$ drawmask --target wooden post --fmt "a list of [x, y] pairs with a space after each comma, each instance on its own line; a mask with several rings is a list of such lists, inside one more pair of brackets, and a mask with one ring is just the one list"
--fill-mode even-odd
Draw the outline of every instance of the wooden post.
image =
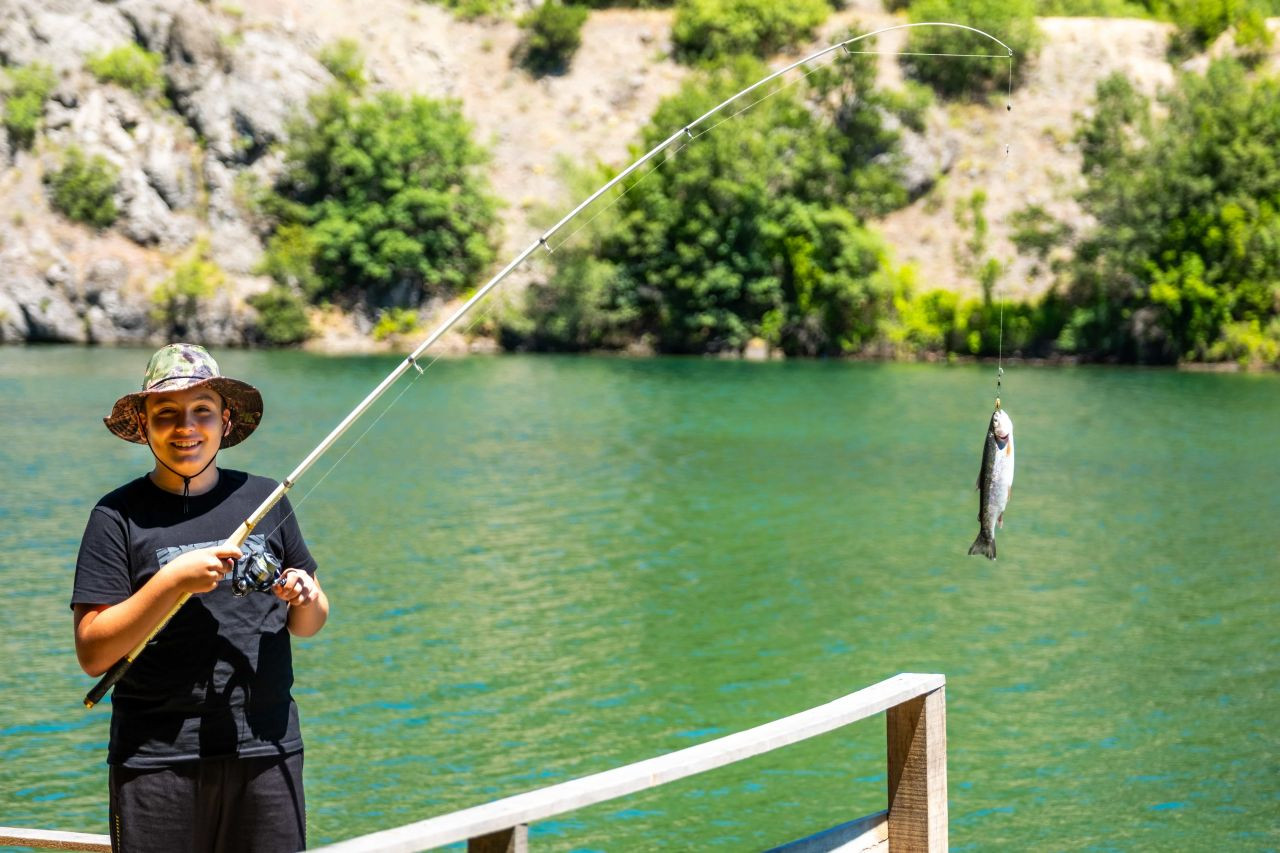
[[467, 849], [468, 853], [528, 853], [528, 824], [521, 824], [514, 827], [469, 839]]
[[944, 687], [912, 699], [887, 710], [888, 816], [889, 850], [893, 853], [946, 853], [948, 846], [945, 705]]

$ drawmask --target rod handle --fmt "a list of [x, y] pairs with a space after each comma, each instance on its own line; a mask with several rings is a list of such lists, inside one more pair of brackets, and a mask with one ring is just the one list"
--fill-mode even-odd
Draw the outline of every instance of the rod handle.
[[[172, 608], [138, 645], [109, 669], [99, 681], [86, 695], [84, 699], [85, 707], [90, 709], [103, 699], [108, 691], [123, 677], [139, 654], [144, 650], [146, 646], [168, 623], [187, 601], [191, 597], [189, 593], [181, 596]], [[252, 528], [246, 520], [223, 544], [242, 547]]]
[[107, 692], [120, 680], [132, 664], [132, 660], [127, 656], [116, 662], [99, 681], [86, 695], [84, 699], [85, 708], [91, 709], [106, 696]]

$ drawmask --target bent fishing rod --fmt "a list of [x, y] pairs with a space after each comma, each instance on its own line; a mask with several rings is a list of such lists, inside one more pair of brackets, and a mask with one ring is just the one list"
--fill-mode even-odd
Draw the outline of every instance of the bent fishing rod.
[[[225, 541], [224, 546], [241, 548], [254, 529], [298, 481], [385, 392], [410, 369], [425, 372], [417, 361], [422, 354], [460, 320], [493, 289], [540, 247], [551, 252], [548, 240], [604, 194], [675, 143], [682, 143], [713, 128], [703, 126], [707, 120], [738, 100], [792, 70], [810, 63], [828, 54], [869, 38], [892, 31], [920, 27], [948, 27], [976, 33], [1004, 47], [1010, 60], [1014, 54], [1012, 48], [988, 33], [965, 25], [943, 22], [922, 22], [891, 26], [835, 43], [769, 74], [720, 103], [655, 146], [600, 187], [521, 252], [469, 298], [402, 361], [324, 438]], [[169, 611], [128, 654], [111, 667], [84, 698], [86, 708], [93, 708], [124, 675], [135, 660], [192, 596], [185, 592]], [[942, 55], [999, 57], [994, 54], [938, 54]]]

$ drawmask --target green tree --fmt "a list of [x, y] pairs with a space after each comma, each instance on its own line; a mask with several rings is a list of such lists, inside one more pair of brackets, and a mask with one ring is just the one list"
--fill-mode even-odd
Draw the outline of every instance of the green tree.
[[516, 51], [521, 65], [536, 75], [542, 75], [563, 72], [568, 67], [573, 55], [581, 45], [581, 29], [588, 15], [588, 10], [584, 7], [564, 4], [558, 0], [547, 0], [521, 18], [519, 24], [525, 35]]
[[[1015, 87], [1021, 82], [1042, 41], [1042, 36], [1035, 22], [1033, 0], [915, 0], [910, 9], [911, 22], [949, 22], [983, 30], [1008, 45], [1015, 52], [1011, 64], [998, 44], [978, 33], [953, 27], [920, 27], [910, 29], [905, 50], [911, 54], [901, 60], [907, 75], [930, 85], [942, 96], [980, 98], [993, 91], [1005, 91], [1011, 81]], [[958, 57], [938, 54], [960, 54], [977, 56]]]
[[88, 158], [79, 147], [72, 146], [63, 151], [62, 166], [46, 174], [45, 178], [51, 206], [71, 219], [100, 229], [110, 226], [118, 216], [114, 195], [118, 181], [118, 170], [99, 154]]
[[494, 221], [494, 204], [479, 168], [487, 155], [470, 139], [470, 128], [456, 103], [385, 93], [361, 100], [344, 87], [335, 87], [311, 100], [308, 119], [294, 123], [284, 146], [285, 166], [274, 192], [263, 205], [277, 222], [266, 265], [278, 279], [299, 286], [313, 299], [356, 298], [373, 305], [415, 306], [428, 296], [452, 294], [469, 285], [493, 258], [490, 234]]
[[686, 62], [715, 59], [735, 54], [750, 54], [762, 57], [788, 48], [813, 37], [816, 29], [830, 14], [831, 8], [826, 0], [791, 0], [785, 3], [774, 0], [677, 0], [675, 18], [672, 25], [672, 39], [677, 57]]
[[1176, 90], [1164, 98], [1164, 117], [1157, 119], [1128, 83], [1116, 76], [1100, 84], [1096, 111], [1080, 128], [1087, 184], [1081, 200], [1098, 225], [1082, 239], [1073, 268], [1072, 311], [1062, 344], [1067, 349], [1131, 360], [1161, 362], [1222, 357], [1228, 352], [1221, 346], [1228, 329], [1233, 330], [1233, 357], [1250, 329], [1261, 339], [1277, 329], [1273, 321], [1280, 312], [1280, 160], [1280, 83], [1272, 76], [1249, 76], [1240, 64], [1230, 60], [1214, 62], [1205, 75], [1183, 74]]
[[[625, 194], [586, 230], [587, 240], [555, 251], [556, 274], [547, 285], [530, 287], [527, 307], [534, 331], [509, 329], [510, 337], [526, 344], [575, 349], [618, 346], [628, 340], [647, 339], [661, 351], [702, 353], [741, 349], [755, 335], [791, 353], [812, 355], [857, 352], [874, 338], [879, 315], [893, 293], [883, 246], [861, 224], [854, 210], [857, 184], [846, 171], [845, 156], [854, 161], [869, 154], [843, 139], [842, 124], [829, 114], [843, 102], [825, 80], [802, 94], [792, 87], [759, 92], [760, 103], [732, 120], [669, 149], [665, 166], [624, 180]], [[695, 75], [658, 107], [638, 146], [649, 149], [764, 73], [759, 62], [741, 57], [723, 68]]]
[[20, 150], [32, 147], [43, 113], [45, 104], [57, 81], [56, 75], [49, 66], [36, 63], [6, 70], [7, 86], [4, 110], [4, 123], [13, 145]]

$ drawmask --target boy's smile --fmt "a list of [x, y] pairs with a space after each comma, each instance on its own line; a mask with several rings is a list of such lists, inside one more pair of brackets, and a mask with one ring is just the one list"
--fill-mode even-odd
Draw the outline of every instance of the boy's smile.
[[145, 401], [145, 413], [140, 414], [148, 442], [159, 463], [150, 476], [154, 483], [170, 491], [183, 492], [183, 478], [192, 478], [190, 494], [201, 494], [217, 482], [217, 472], [210, 464], [221, 446], [221, 439], [229, 425], [229, 413], [218, 393], [206, 387], [194, 388], [148, 395]]

